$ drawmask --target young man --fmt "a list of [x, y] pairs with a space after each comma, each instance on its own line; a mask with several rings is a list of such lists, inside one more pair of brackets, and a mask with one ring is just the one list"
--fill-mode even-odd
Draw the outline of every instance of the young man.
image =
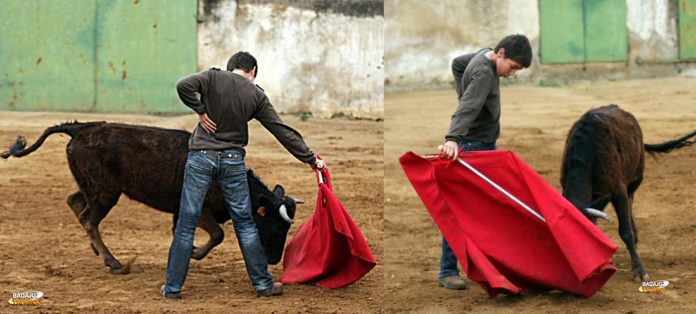
[[[263, 91], [253, 82], [258, 72], [257, 60], [248, 52], [238, 52], [230, 58], [225, 72], [214, 68], [181, 79], [177, 84], [177, 91], [183, 103], [199, 114], [199, 123], [188, 141], [190, 151], [186, 162], [178, 222], [169, 254], [165, 285], [161, 289], [162, 296], [172, 299], [179, 299], [188, 270], [193, 247], [193, 241], [203, 202], [212, 181], [216, 180], [220, 185], [235, 231], [249, 277], [258, 297], [269, 297], [282, 294], [282, 284], [274, 282], [267, 269], [267, 261], [251, 211], [244, 158], [245, 152], [244, 148], [248, 142], [248, 129], [247, 122], [253, 118], [257, 120], [276, 137], [287, 150], [298, 159], [314, 168], [317, 160], [314, 154], [305, 143], [300, 133], [283, 123]], [[196, 95], [200, 93], [200, 101]]]
[[[488, 150], [495, 150], [500, 131], [500, 99], [499, 78], [512, 76], [519, 70], [530, 66], [532, 58], [532, 48], [526, 36], [517, 34], [508, 36], [502, 39], [494, 49], [486, 48], [474, 53], [460, 56], [453, 60], [452, 69], [459, 103], [451, 118], [450, 126], [441, 153], [446, 158], [456, 159], [460, 148], [465, 151]], [[458, 290], [465, 289], [466, 285], [459, 275], [456, 257], [443, 236], [442, 245], [442, 253], [440, 261], [439, 283], [442, 287]]]

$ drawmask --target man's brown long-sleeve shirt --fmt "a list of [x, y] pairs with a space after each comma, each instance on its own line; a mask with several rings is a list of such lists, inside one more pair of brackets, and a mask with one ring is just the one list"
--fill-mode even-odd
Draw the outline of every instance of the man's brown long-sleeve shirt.
[[[222, 150], [232, 148], [244, 148], [248, 143], [248, 121], [256, 119], [275, 136], [278, 141], [294, 156], [302, 162], [310, 163], [315, 160], [314, 154], [305, 143], [300, 133], [283, 123], [263, 91], [250, 80], [236, 73], [213, 68], [184, 78], [177, 82], [177, 91], [182, 102], [199, 114], [207, 113], [210, 119], [216, 123], [217, 131], [211, 134], [207, 133], [199, 123], [195, 128], [189, 141], [189, 150]], [[196, 94], [200, 94], [200, 101]]]

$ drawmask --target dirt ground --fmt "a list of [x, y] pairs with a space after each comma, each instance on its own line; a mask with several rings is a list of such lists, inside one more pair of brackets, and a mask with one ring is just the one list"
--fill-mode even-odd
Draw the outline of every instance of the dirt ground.
[[[498, 313], [592, 313], [692, 313], [696, 312], [696, 214], [694, 195], [696, 188], [696, 147], [687, 147], [646, 161], [645, 181], [636, 194], [634, 213], [640, 236], [639, 253], [652, 280], [667, 280], [671, 283], [666, 293], [639, 293], [639, 284], [631, 280], [629, 255], [618, 235], [616, 215], [609, 204], [610, 223], [600, 222], [599, 227], [620, 247], [612, 260], [619, 270], [596, 295], [589, 299], [558, 292], [528, 294], [522, 297], [500, 296], [490, 299], [477, 284], [470, 281], [466, 291], [453, 291], [437, 287], [437, 277], [441, 235], [399, 166], [397, 158], [409, 150], [422, 154], [437, 152], [437, 146], [443, 142], [457, 100], [454, 90], [409, 93], [387, 94], [385, 108], [385, 262], [385, 291], [384, 307], [386, 312], [443, 313], [477, 312]], [[550, 88], [538, 87], [502, 87], [502, 128], [498, 148], [513, 150], [560, 191], [559, 181], [562, 150], [567, 132], [575, 121], [590, 108], [615, 103], [635, 115], [642, 127], [646, 143], [657, 143], [676, 138], [696, 129], [696, 79], [683, 77], [675, 78], [575, 84], [571, 86]]]
[[[185, 287], [184, 299], [179, 301], [164, 300], [157, 294], [164, 279], [168, 251], [171, 241], [171, 215], [151, 209], [124, 196], [101, 224], [101, 232], [105, 243], [122, 263], [137, 256], [130, 275], [112, 275], [90, 248], [88, 237], [65, 202], [66, 197], [78, 189], [66, 164], [65, 149], [69, 136], [52, 134], [39, 150], [26, 157], [0, 161], [0, 241], [2, 248], [0, 263], [0, 313], [9, 311], [126, 313], [131, 312], [150, 312], [285, 313], [348, 312], [352, 313], [381, 312], [384, 271], [383, 260], [383, 123], [370, 121], [330, 120], [313, 119], [303, 122], [292, 116], [284, 116], [285, 120], [303, 133], [309, 145], [325, 159], [331, 171], [334, 191], [363, 232], [379, 264], [360, 281], [344, 289], [330, 290], [311, 285], [286, 285], [284, 294], [281, 298], [257, 299], [253, 293], [230, 221], [223, 226], [226, 239], [202, 261], [193, 261]], [[305, 205], [299, 205], [295, 223], [288, 240], [314, 210], [317, 189], [313, 172], [290, 155], [257, 122], [251, 122], [247, 162], [269, 187], [282, 183], [288, 195], [306, 200]], [[4, 152], [17, 135], [26, 136], [30, 146], [45, 128], [70, 120], [121, 122], [191, 130], [197, 121], [196, 115], [167, 117], [143, 115], [110, 115], [27, 112], [1, 112], [0, 120], [0, 150]], [[39, 306], [11, 305], [7, 301], [15, 292], [42, 291], [45, 295]], [[278, 279], [283, 265], [270, 266], [271, 273]], [[199, 229], [197, 243], [208, 239]]]
[[[123, 197], [101, 225], [103, 240], [121, 262], [137, 256], [130, 275], [112, 275], [92, 251], [86, 235], [65, 202], [65, 197], [77, 189], [66, 163], [64, 148], [70, 137], [53, 134], [38, 151], [24, 158], [0, 161], [0, 269], [0, 311], [79, 312], [360, 312], [388, 312], [445, 313], [475, 312], [556, 313], [614, 312], [619, 313], [696, 312], [696, 201], [692, 198], [696, 187], [696, 147], [687, 147], [646, 161], [645, 181], [636, 194], [634, 212], [641, 237], [639, 252], [652, 279], [671, 281], [666, 293], [640, 293], [630, 274], [629, 256], [617, 233], [617, 223], [613, 210], [608, 211], [613, 221], [598, 226], [620, 247], [613, 260], [620, 271], [590, 300], [559, 292], [532, 294], [521, 297], [501, 296], [491, 299], [472, 281], [467, 291], [451, 291], [437, 287], [440, 234], [398, 165], [397, 158], [405, 152], [434, 153], [449, 125], [449, 117], [456, 104], [454, 90], [409, 93], [386, 94], [385, 122], [313, 119], [305, 123], [289, 115], [283, 118], [305, 135], [309, 145], [328, 160], [336, 193], [363, 231], [378, 262], [377, 267], [358, 283], [343, 289], [329, 290], [310, 285], [287, 285], [284, 297], [262, 300], [254, 298], [230, 224], [223, 225], [227, 239], [204, 260], [192, 262], [183, 301], [165, 301], [156, 294], [164, 278], [167, 252], [171, 241], [171, 216]], [[635, 115], [643, 127], [646, 143], [657, 143], [680, 136], [696, 128], [696, 78], [677, 78], [577, 84], [563, 87], [503, 87], [502, 130], [498, 148], [513, 150], [559, 190], [560, 161], [565, 136], [572, 123], [587, 109], [615, 102]], [[297, 221], [304, 221], [313, 211], [316, 193], [312, 171], [289, 155], [258, 123], [252, 123], [247, 162], [268, 185], [283, 184], [288, 194], [308, 201], [298, 211]], [[0, 151], [21, 133], [32, 143], [46, 127], [69, 120], [91, 121], [104, 120], [191, 130], [197, 119], [192, 115], [169, 117], [138, 115], [110, 115], [27, 112], [1, 112], [0, 117]], [[12, 293], [38, 290], [47, 295], [38, 306], [11, 306], [7, 302]], [[269, 268], [277, 278], [282, 270], [280, 265]]]

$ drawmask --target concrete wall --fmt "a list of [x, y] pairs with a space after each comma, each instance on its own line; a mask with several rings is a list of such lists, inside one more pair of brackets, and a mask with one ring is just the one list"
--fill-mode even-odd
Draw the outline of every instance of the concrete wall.
[[679, 56], [678, 35], [679, 31], [678, 26], [678, 0], [665, 0], [657, 1], [635, 0], [626, 0], [627, 6], [627, 25], [629, 33], [629, 59], [641, 61], [658, 60], [666, 60], [675, 59]]
[[533, 43], [538, 41], [538, 7], [536, 1], [522, 0], [493, 0], [489, 1], [469, 0], [442, 0], [438, 1], [397, 0], [385, 2], [385, 69], [386, 85], [408, 85], [435, 84], [451, 81], [450, 61], [456, 56], [474, 51], [484, 47], [493, 47], [506, 35], [517, 33], [526, 34]]
[[385, 2], [385, 88], [424, 88], [452, 83], [450, 63], [454, 57], [486, 47], [492, 47], [504, 36], [515, 33], [527, 34], [534, 51], [534, 58], [531, 68], [517, 73], [514, 78], [506, 79], [505, 83], [541, 83], [551, 81], [563, 82], [581, 79], [618, 79], [626, 77], [638, 78], [673, 75], [685, 71], [694, 71], [694, 63], [678, 62], [678, 28], [677, 24], [678, 0], [627, 0], [628, 62], [571, 64], [563, 65], [540, 65], [539, 54], [539, 3], [535, 0], [443, 0], [435, 2], [412, 0], [397, 0]]
[[224, 68], [230, 56], [240, 50], [248, 51], [256, 57], [259, 64], [257, 83], [264, 88], [278, 111], [287, 113], [310, 112], [315, 116], [328, 117], [343, 115], [364, 118], [382, 118], [384, 93], [383, 51], [384, 47], [383, 27], [384, 19], [381, 1], [352, 1], [330, 2], [319, 0], [289, 1], [256, 1], [213, 0], [200, 2], [201, 21], [199, 25], [199, 69], [205, 69], [214, 66]]

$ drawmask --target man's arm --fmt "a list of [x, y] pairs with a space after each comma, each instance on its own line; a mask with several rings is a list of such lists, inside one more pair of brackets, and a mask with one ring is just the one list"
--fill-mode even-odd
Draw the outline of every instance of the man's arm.
[[209, 83], [209, 78], [206, 71], [198, 73], [183, 78], [178, 81], [176, 85], [177, 92], [182, 102], [200, 115], [206, 113], [205, 105], [199, 99], [196, 94], [197, 93], [202, 95], [204, 90], [206, 90]]
[[265, 95], [254, 117], [281, 143], [284, 148], [300, 161], [307, 163], [314, 167], [316, 160], [314, 153], [306, 144], [301, 134], [297, 131], [284, 123], [279, 116]]
[[488, 74], [484, 72], [474, 72], [470, 81], [466, 89], [460, 98], [458, 106], [452, 115], [449, 129], [445, 139], [458, 142], [464, 135], [465, 136], [482, 108], [489, 93], [494, 79]]
[[176, 83], [177, 92], [183, 103], [195, 111], [199, 116], [199, 121], [204, 130], [210, 133], [214, 133], [217, 127], [215, 123], [207, 114], [205, 106], [199, 99], [196, 94], [197, 93], [203, 95], [202, 91], [206, 90], [210, 80], [207, 72], [201, 72], [181, 79]]
[[452, 62], [452, 71], [454, 78], [454, 82], [455, 88], [457, 92], [458, 99], [462, 98], [462, 92], [463, 92], [461, 84], [461, 80], [464, 72], [465, 71], [469, 61], [471, 60], [472, 54], [466, 54], [455, 58]]

